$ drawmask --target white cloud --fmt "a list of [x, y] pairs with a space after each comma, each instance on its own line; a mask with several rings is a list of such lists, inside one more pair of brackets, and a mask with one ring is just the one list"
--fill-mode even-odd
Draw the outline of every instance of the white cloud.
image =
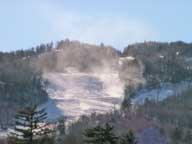
[[94, 43], [98, 44], [102, 42], [108, 45], [112, 45], [117, 48], [121, 48], [121, 49], [131, 43], [154, 39], [156, 37], [156, 33], [154, 29], [148, 24], [139, 20], [125, 17], [107, 17], [101, 16], [103, 17], [98, 17], [83, 15], [78, 13], [66, 11], [50, 3], [43, 3], [39, 5], [39, 11], [42, 17], [47, 20], [50, 25], [50, 35], [56, 35], [62, 38], [67, 38], [75, 40], [79, 40], [83, 42]]

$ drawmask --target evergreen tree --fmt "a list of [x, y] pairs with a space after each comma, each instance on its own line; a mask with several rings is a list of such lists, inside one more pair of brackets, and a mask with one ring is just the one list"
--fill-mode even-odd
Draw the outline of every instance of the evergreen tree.
[[183, 131], [181, 127], [176, 127], [173, 131], [171, 136], [172, 140], [173, 143], [176, 144], [180, 143], [181, 139], [182, 141], [183, 135]]
[[40, 139], [48, 133], [48, 130], [46, 129], [45, 128], [47, 124], [45, 122], [46, 116], [47, 118], [47, 112], [46, 114], [45, 109], [38, 110], [36, 105], [31, 107], [29, 107], [19, 110], [15, 117], [15, 127], [14, 132], [11, 133], [11, 138], [14, 139], [15, 143], [18, 144], [36, 144], [38, 141]]
[[184, 138], [184, 140], [185, 144], [192, 144], [192, 133], [189, 129], [186, 133], [186, 134]]
[[102, 127], [98, 125], [99, 126], [94, 127], [96, 128], [88, 129], [86, 130], [84, 135], [85, 137], [85, 143], [90, 144], [103, 144], [104, 143], [103, 128]]
[[110, 144], [116, 144], [118, 139], [113, 132], [113, 126], [112, 126], [107, 123], [105, 126], [104, 131], [104, 136], [106, 143], [108, 142]]
[[56, 144], [63, 144], [64, 143], [65, 133], [66, 135], [65, 130], [66, 130], [65, 123], [65, 119], [66, 118], [62, 117], [58, 119], [58, 123], [57, 130], [58, 134], [56, 138]]
[[113, 127], [111, 126], [108, 123], [104, 126], [106, 127], [99, 126], [99, 125], [93, 128], [89, 129], [86, 130], [84, 136], [85, 136], [85, 140], [84, 140], [86, 144], [116, 144], [117, 142], [117, 138], [113, 132]]
[[127, 134], [120, 139], [120, 144], [137, 144], [136, 139], [133, 132], [131, 131], [130, 130]]

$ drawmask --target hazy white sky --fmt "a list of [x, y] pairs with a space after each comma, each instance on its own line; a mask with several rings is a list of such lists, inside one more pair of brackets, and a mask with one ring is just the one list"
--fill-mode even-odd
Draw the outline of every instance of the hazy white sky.
[[192, 11], [191, 9], [192, 1], [188, 0], [13, 0], [0, 0], [0, 16], [1, 20], [0, 27], [0, 51], [8, 51], [24, 48], [29, 48], [38, 44], [52, 41], [55, 42], [59, 40], [67, 38], [84, 42], [100, 44], [102, 42], [107, 45], [111, 45], [119, 49], [122, 49], [130, 43], [141, 42], [146, 40], [167, 41], [172, 41], [181, 40], [189, 42], [191, 41], [191, 35], [192, 31], [191, 27], [192, 23], [191, 15]]

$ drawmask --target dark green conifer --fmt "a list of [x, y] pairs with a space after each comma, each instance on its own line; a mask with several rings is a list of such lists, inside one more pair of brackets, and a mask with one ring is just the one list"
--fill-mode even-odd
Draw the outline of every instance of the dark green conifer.
[[85, 140], [84, 140], [86, 144], [116, 144], [117, 142], [117, 138], [113, 132], [113, 127], [107, 123], [104, 127], [103, 127], [99, 125], [93, 128], [89, 129], [86, 130], [84, 136], [85, 136]]
[[38, 143], [38, 139], [39, 140], [48, 133], [49, 133], [48, 129], [45, 128], [47, 124], [46, 125], [45, 119], [47, 118], [47, 114], [45, 110], [46, 109], [42, 109], [38, 110], [37, 106], [31, 106], [33, 107], [29, 107], [19, 110], [15, 117], [15, 128], [10, 137], [12, 139], [14, 139], [17, 144], [34, 144]]
[[120, 139], [120, 144], [137, 144], [135, 136], [133, 132], [131, 131], [130, 130], [127, 134]]

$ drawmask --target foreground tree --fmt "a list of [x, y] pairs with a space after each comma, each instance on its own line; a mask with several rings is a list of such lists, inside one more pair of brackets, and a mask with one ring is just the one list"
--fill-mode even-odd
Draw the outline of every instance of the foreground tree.
[[86, 144], [117, 144], [117, 141], [118, 139], [113, 132], [113, 127], [111, 126], [107, 123], [104, 127], [99, 126], [99, 125], [93, 128], [89, 129], [86, 130], [84, 136], [85, 136], [85, 140], [84, 140]]
[[56, 142], [54, 143], [59, 144], [63, 144], [65, 139], [66, 132], [65, 117], [60, 117], [58, 120], [57, 131]]
[[127, 134], [120, 139], [120, 144], [137, 144], [135, 135], [134, 134], [132, 131], [129, 131]]
[[37, 106], [31, 106], [33, 107], [28, 107], [24, 109], [19, 110], [15, 117], [15, 125], [16, 125], [14, 130], [9, 138], [9, 143], [24, 144], [36, 144], [44, 138], [44, 136], [48, 136], [47, 135], [50, 131], [47, 129], [46, 128], [47, 125], [45, 121], [47, 117], [47, 113], [46, 113], [45, 109], [38, 109]]
[[192, 133], [189, 129], [186, 133], [186, 134], [184, 138], [184, 140], [185, 144], [192, 144]]
[[182, 127], [176, 127], [173, 131], [171, 136], [172, 142], [174, 144], [179, 144], [180, 142], [183, 138], [183, 131]]

